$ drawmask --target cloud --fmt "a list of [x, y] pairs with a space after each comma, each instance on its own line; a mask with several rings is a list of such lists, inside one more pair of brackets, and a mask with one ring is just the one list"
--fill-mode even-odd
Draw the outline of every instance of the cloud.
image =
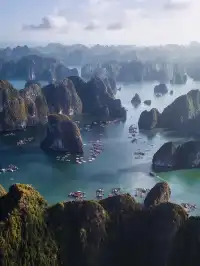
[[88, 23], [84, 28], [85, 30], [89, 31], [93, 31], [101, 28], [101, 24], [97, 21], [92, 21]]
[[124, 27], [123, 23], [119, 22], [113, 22], [115, 23], [111, 23], [107, 26], [107, 30], [111, 30], [109, 31], [116, 30], [122, 30]]
[[41, 23], [34, 25], [33, 24], [29, 25], [25, 25], [23, 26], [23, 30], [36, 30], [34, 31], [41, 30], [47, 31], [50, 30], [58, 30], [65, 29], [65, 31], [68, 27], [68, 23], [67, 19], [63, 16], [55, 16], [49, 15], [51, 16], [47, 16], [43, 17]]
[[192, 2], [181, 0], [168, 0], [164, 5], [164, 9], [167, 10], [181, 10], [188, 9], [190, 7], [191, 3]]

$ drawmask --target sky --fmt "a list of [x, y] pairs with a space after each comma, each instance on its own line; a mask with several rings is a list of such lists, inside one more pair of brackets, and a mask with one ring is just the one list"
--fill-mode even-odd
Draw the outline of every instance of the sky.
[[0, 42], [7, 44], [40, 44], [55, 43], [72, 44], [79, 43], [87, 45], [98, 44], [109, 45], [114, 44], [148, 45], [173, 44], [185, 44], [194, 41], [200, 41], [199, 27], [200, 23], [200, 18], [199, 14], [200, 6], [200, 0], [33, 0], [0, 0]]

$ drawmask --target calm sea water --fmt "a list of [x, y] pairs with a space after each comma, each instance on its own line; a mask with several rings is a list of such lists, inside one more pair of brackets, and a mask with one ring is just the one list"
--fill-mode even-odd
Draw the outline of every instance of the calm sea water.
[[[122, 88], [117, 97], [121, 99], [123, 104], [128, 110], [128, 114], [126, 123], [113, 124], [105, 128], [98, 129], [90, 132], [83, 132], [82, 135], [85, 145], [86, 155], [91, 145], [90, 140], [101, 140], [104, 146], [104, 150], [100, 156], [93, 162], [80, 165], [57, 161], [55, 157], [51, 157], [40, 150], [39, 144], [45, 133], [33, 130], [24, 132], [18, 132], [16, 136], [10, 137], [0, 136], [0, 161], [5, 167], [11, 163], [16, 165], [20, 168], [19, 172], [2, 174], [0, 176], [0, 183], [6, 188], [15, 183], [25, 183], [32, 184], [51, 204], [59, 201], [66, 200], [68, 195], [71, 191], [80, 190], [85, 191], [88, 198], [94, 198], [96, 189], [100, 187], [104, 188], [107, 195], [112, 187], [121, 187], [124, 192], [134, 193], [134, 188], [141, 187], [150, 188], [160, 180], [166, 180], [170, 185], [172, 189], [172, 200], [178, 203], [185, 202], [196, 203], [199, 208], [195, 213], [200, 213], [200, 170], [184, 171], [177, 171], [159, 174], [160, 179], [148, 176], [151, 168], [151, 160], [153, 155], [160, 146], [167, 141], [172, 140], [178, 143], [188, 140], [189, 138], [165, 131], [141, 132], [137, 135], [137, 143], [131, 143], [128, 130], [130, 125], [137, 124], [140, 113], [144, 110], [152, 108], [142, 104], [137, 110], [130, 103], [131, 99], [136, 92], [141, 96], [142, 101], [152, 99], [152, 107], [156, 107], [161, 111], [176, 98], [180, 95], [194, 88], [200, 88], [200, 84], [188, 81], [187, 85], [168, 87], [174, 89], [174, 95], [169, 95], [159, 98], [154, 98], [153, 93], [154, 83], [132, 84], [131, 85], [119, 84]], [[26, 136], [35, 136], [35, 141], [22, 147], [16, 146], [16, 141]], [[146, 153], [141, 159], [136, 159], [134, 153], [139, 150]], [[10, 81], [18, 88], [23, 88], [24, 82], [14, 81]]]

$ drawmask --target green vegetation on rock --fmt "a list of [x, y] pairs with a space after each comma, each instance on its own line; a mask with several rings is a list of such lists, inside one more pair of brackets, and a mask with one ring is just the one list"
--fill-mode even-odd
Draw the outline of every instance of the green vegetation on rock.
[[133, 265], [143, 266], [150, 265], [158, 266], [162, 265], [171, 266], [179, 266], [199, 265], [189, 263], [194, 257], [198, 262], [199, 246], [200, 219], [197, 217], [188, 218], [188, 215], [182, 207], [176, 204], [168, 202], [161, 203], [149, 208], [143, 208], [141, 204], [137, 203], [131, 195], [127, 194], [112, 197], [98, 201], [94, 200], [88, 201], [71, 201], [58, 203], [50, 207], [40, 194], [29, 185], [17, 184], [11, 186], [7, 194], [1, 186], [0, 187], [0, 238], [0, 265], [9, 266], [62, 266], [119, 266], [133, 262]]
[[43, 266], [50, 265], [58, 265], [57, 256], [58, 248], [49, 229], [45, 220], [47, 203], [40, 195], [40, 194], [30, 186], [17, 184], [12, 186], [7, 194], [0, 198], [0, 207], [1, 211], [0, 220], [0, 251], [2, 249], [3, 257], [0, 265], [18, 266], [35, 265], [39, 265]]

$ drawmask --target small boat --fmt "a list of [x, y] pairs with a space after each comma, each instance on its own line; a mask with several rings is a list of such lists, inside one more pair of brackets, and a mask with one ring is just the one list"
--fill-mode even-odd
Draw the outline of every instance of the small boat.
[[14, 172], [14, 169], [10, 168], [9, 169], [8, 167], [7, 172]]
[[104, 189], [102, 188], [100, 188], [96, 190], [96, 192], [100, 192], [100, 193], [104, 192]]
[[6, 171], [7, 170], [3, 168], [1, 169], [0, 170], [1, 173], [5, 173]]
[[156, 177], [156, 174], [154, 172], [150, 172], [149, 175], [153, 177]]
[[69, 195], [67, 196], [74, 198], [83, 198], [85, 195], [85, 193], [80, 191], [78, 191], [74, 192], [69, 193]]
[[119, 195], [120, 194], [121, 188], [113, 188], [112, 190], [112, 194], [115, 195]]

